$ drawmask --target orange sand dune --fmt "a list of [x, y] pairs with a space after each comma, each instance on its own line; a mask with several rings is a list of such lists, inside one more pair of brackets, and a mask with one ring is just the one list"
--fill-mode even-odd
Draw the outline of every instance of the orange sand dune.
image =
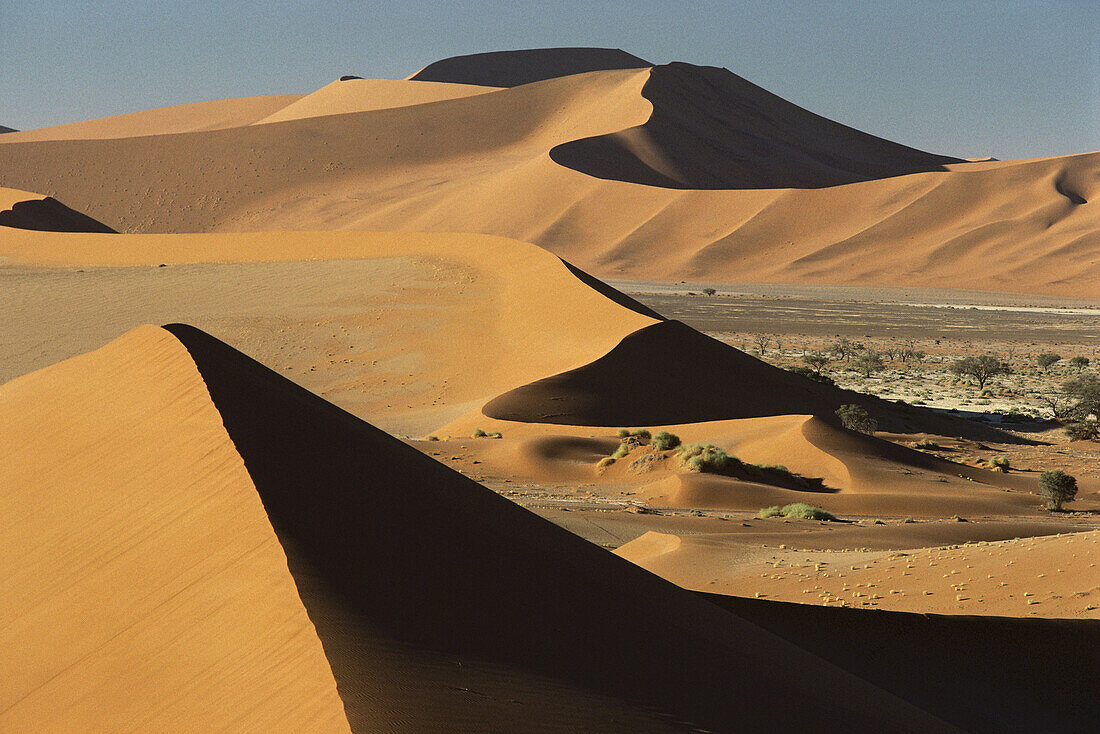
[[[741, 545], [735, 534], [704, 534], [682, 537], [666, 533], [647, 533], [617, 549], [615, 553], [687, 588], [743, 596], [759, 594], [770, 599], [807, 604], [828, 604], [934, 614], [969, 614], [1026, 617], [1100, 619], [1100, 574], [1097, 549], [1100, 531], [990, 540], [977, 540], [931, 548], [902, 544], [904, 550], [821, 553], [828, 540], [790, 532], [764, 550]], [[890, 535], [890, 528], [877, 533], [867, 528], [865, 536]], [[816, 522], [798, 521], [811, 527]], [[732, 557], [745, 563], [730, 563]]]
[[[481, 410], [485, 416], [506, 421], [592, 426], [640, 426], [682, 424], [738, 418], [813, 413], [835, 421], [834, 411], [842, 404], [858, 403], [877, 417], [883, 429], [905, 432], [924, 431], [942, 434], [1007, 439], [1007, 433], [911, 406], [899, 406], [880, 399], [827, 386], [770, 365], [675, 321], [662, 321], [630, 334], [600, 359], [570, 371], [541, 379], [491, 399]], [[884, 452], [892, 445], [882, 442]]]
[[140, 324], [185, 316], [221, 337], [236, 340], [266, 363], [360, 416], [370, 416], [389, 430], [418, 434], [478, 408], [494, 395], [600, 357], [629, 333], [655, 322], [656, 314], [531, 244], [477, 235], [340, 232], [173, 235], [56, 234], [13, 230], [0, 239], [0, 255], [6, 262], [5, 320], [0, 323], [0, 375], [17, 375], [73, 355]]
[[[595, 70], [536, 81], [490, 93], [423, 104], [156, 138], [27, 142], [9, 133], [0, 140], [0, 184], [47, 193], [121, 231], [348, 229], [483, 232], [534, 242], [598, 275], [657, 279], [888, 285], [902, 281], [917, 286], [1100, 297], [1100, 216], [1095, 208], [1100, 153], [1027, 161], [954, 163], [851, 130], [794, 107], [726, 72], [677, 64], [666, 67]], [[760, 141], [751, 155], [728, 141], [744, 136]], [[825, 188], [749, 188], [745, 186], [812, 186]]]
[[548, 79], [595, 71], [648, 68], [651, 63], [618, 49], [568, 47], [564, 48], [530, 49], [473, 54], [453, 57], [434, 62], [410, 77], [414, 81], [442, 82], [499, 87], [513, 87]]
[[0, 579], [0, 731], [211, 731], [227, 729], [259, 731], [350, 731], [329, 665], [287, 567], [287, 560], [246, 470], [187, 350], [166, 331], [146, 325], [99, 350], [0, 385], [0, 545], [4, 558]]
[[13, 189], [0, 188], [0, 227], [43, 231], [66, 232], [86, 232], [113, 233], [114, 230], [91, 218], [66, 206], [52, 197]]
[[[0, 529], [5, 554], [3, 659], [20, 665], [5, 672], [4, 727], [185, 730], [219, 729], [397, 731], [507, 730], [671, 731], [681, 727], [782, 731], [813, 726], [953, 732], [953, 726], [869, 684], [539, 518], [304, 390], [198, 330], [175, 324], [166, 331], [144, 326], [99, 351], [3, 385], [0, 396], [16, 423], [3, 446], [18, 446], [2, 464], [6, 517], [23, 519]], [[790, 687], [801, 690], [812, 706], [784, 708]]]
[[14, 142], [110, 139], [171, 134], [224, 129], [250, 124], [300, 99], [302, 95], [267, 95], [261, 96], [191, 103], [48, 127], [9, 133], [4, 142]]
[[560, 164], [602, 178], [680, 189], [817, 188], [925, 171], [942, 171], [945, 164], [962, 162], [954, 158], [924, 153], [839, 124], [791, 104], [724, 69], [677, 63], [654, 67], [641, 93], [653, 106], [653, 113], [642, 126], [564, 144], [550, 151], [551, 158]]
[[404, 80], [345, 78], [329, 84], [295, 101], [252, 124], [262, 124], [322, 116], [410, 106], [498, 91], [493, 87], [437, 83], [433, 82], [412, 82]]

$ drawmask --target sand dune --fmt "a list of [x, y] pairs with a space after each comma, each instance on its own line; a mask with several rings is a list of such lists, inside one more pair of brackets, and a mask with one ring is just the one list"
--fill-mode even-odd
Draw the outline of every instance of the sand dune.
[[4, 518], [0, 535], [5, 560], [0, 576], [0, 731], [212, 731], [222, 729], [331, 732], [349, 730], [328, 663], [287, 568], [287, 561], [249, 476], [188, 353], [178, 341], [160, 328], [142, 327], [103, 348], [0, 386], [0, 506]]
[[337, 114], [344, 114], [417, 105], [497, 91], [495, 87], [488, 87], [430, 82], [412, 82], [404, 80], [345, 78], [329, 84], [295, 101], [252, 124], [262, 124]]
[[419, 435], [477, 408], [498, 393], [601, 357], [627, 334], [655, 322], [654, 313], [531, 244], [476, 235], [337, 232], [176, 235], [58, 234], [12, 230], [0, 240], [0, 257], [4, 258], [5, 319], [0, 322], [0, 379], [13, 377], [85, 351], [140, 324], [185, 317], [222, 338], [236, 340], [254, 356], [344, 408], [396, 432]]
[[595, 71], [648, 68], [653, 64], [618, 49], [570, 47], [566, 48], [531, 49], [483, 53], [453, 57], [434, 62], [410, 77], [414, 81], [442, 82], [499, 87], [513, 87], [553, 78]]
[[[458, 728], [535, 730], [599, 726], [636, 730], [664, 729], [673, 721], [719, 730], [740, 726], [768, 730], [835, 723], [943, 728], [938, 723], [774, 638], [650, 575], [636, 571], [604, 551], [540, 519], [307, 392], [201, 332], [185, 326], [168, 327], [191, 352], [287, 551], [291, 570], [326, 650], [353, 729], [437, 730]], [[787, 686], [804, 686], [822, 701], [806, 711], [777, 711]], [[868, 697], [852, 707], [852, 689]], [[501, 707], [502, 698], [519, 704]]]
[[812, 413], [835, 422], [834, 410], [849, 402], [862, 405], [879, 419], [882, 430], [923, 431], [945, 434], [1010, 438], [999, 431], [911, 406], [900, 406], [883, 400], [824, 385], [772, 366], [675, 321], [662, 321], [630, 334], [600, 359], [568, 372], [543, 378], [491, 399], [480, 411], [487, 417], [509, 421], [609, 427], [682, 424], [752, 417]]
[[559, 164], [602, 178], [680, 189], [817, 188], [928, 171], [944, 171], [944, 164], [959, 163], [959, 159], [925, 153], [846, 127], [791, 104], [724, 69], [676, 63], [654, 67], [641, 93], [653, 106], [653, 113], [642, 126], [563, 144], [550, 151], [551, 158]]
[[19, 190], [0, 188], [0, 227], [43, 231], [66, 232], [86, 232], [113, 233], [114, 230], [91, 218], [66, 206], [53, 198]]
[[55, 141], [109, 139], [150, 136], [225, 129], [250, 124], [298, 100], [302, 95], [266, 95], [260, 96], [191, 103], [48, 127], [14, 132], [3, 140], [9, 142]]
[[[36, 131], [5, 136], [0, 143], [0, 184], [48, 193], [119, 231], [170, 232], [223, 230], [348, 229], [478, 232], [508, 236], [542, 245], [595, 275], [747, 282], [890, 284], [1100, 297], [1096, 197], [1099, 153], [1029, 161], [955, 163], [866, 135], [805, 112], [722, 70], [677, 65], [588, 71], [463, 98], [355, 113], [350, 89], [375, 83], [355, 79], [328, 86], [306, 109], [337, 114], [160, 138], [29, 142]], [[238, 123], [242, 126], [279, 112], [288, 102]], [[757, 186], [812, 186], [825, 188], [742, 188]]]

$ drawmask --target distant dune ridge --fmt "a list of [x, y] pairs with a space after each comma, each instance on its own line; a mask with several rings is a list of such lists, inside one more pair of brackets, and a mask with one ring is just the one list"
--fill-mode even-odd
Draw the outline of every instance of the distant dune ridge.
[[832, 122], [780, 99], [726, 70], [675, 63], [657, 67], [621, 51], [602, 49], [545, 49], [457, 57], [430, 65], [409, 80], [349, 79], [304, 96], [274, 96], [201, 103], [5, 135], [0, 140], [0, 185], [45, 193], [121, 232], [160, 232], [349, 229], [472, 232], [502, 235], [538, 244], [597, 275], [659, 279], [946, 287], [1100, 298], [1100, 214], [1093, 203], [1100, 192], [1100, 152], [1037, 160], [968, 162], [912, 149]]

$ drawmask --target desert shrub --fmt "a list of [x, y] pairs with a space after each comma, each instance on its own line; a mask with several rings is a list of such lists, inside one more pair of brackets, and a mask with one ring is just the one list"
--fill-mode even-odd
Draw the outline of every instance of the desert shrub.
[[681, 445], [681, 440], [678, 436], [667, 431], [660, 431], [652, 438], [652, 444], [658, 451], [663, 451], [675, 448]]
[[472, 434], [474, 438], [487, 437], [488, 435], [484, 430], [480, 429], [476, 429]]
[[1036, 362], [1041, 369], [1046, 370], [1062, 359], [1062, 358], [1059, 354], [1047, 352], [1041, 354], [1036, 357]]
[[631, 448], [627, 443], [621, 443], [611, 455], [610, 458], [615, 459], [620, 459], [626, 456], [630, 452]]
[[649, 440], [651, 437], [651, 433], [646, 429], [639, 429], [630, 434], [634, 437], [645, 440]]
[[719, 473], [733, 468], [741, 463], [737, 458], [728, 456], [725, 451], [710, 444], [692, 444], [681, 448], [678, 455], [682, 463], [692, 471], [703, 472]]
[[617, 435], [620, 439], [630, 437], [630, 430], [624, 428], [617, 431]]
[[616, 459], [609, 456], [610, 457], [605, 457], [599, 460], [596, 465], [597, 468], [605, 468], [615, 463]]
[[992, 459], [991, 462], [992, 467], [1002, 472], [1007, 473], [1010, 468], [1010, 462], [1008, 458], [1004, 456], [999, 456]]
[[711, 296], [715, 295], [717, 291], [715, 288], [708, 287], [701, 290], [704, 295]]
[[492, 432], [487, 435], [487, 437], [491, 438], [500, 439], [502, 438], [502, 433], [500, 432]]
[[877, 428], [877, 420], [872, 416], [863, 408], [854, 404], [847, 404], [839, 407], [835, 412], [844, 427], [850, 430], [868, 434], [872, 434]]
[[788, 369], [792, 373], [801, 375], [817, 382], [830, 385], [835, 385], [835, 380], [828, 376], [805, 366], [796, 366]]
[[1098, 430], [1097, 424], [1091, 421], [1079, 421], [1066, 426], [1065, 431], [1068, 437], [1073, 441], [1097, 439], [1100, 434]]
[[882, 354], [872, 349], [861, 353], [856, 362], [857, 369], [866, 377], [870, 378], [873, 373], [882, 369], [884, 365]]
[[1088, 357], [1080, 356], [1075, 356], [1069, 360], [1070, 366], [1079, 371], [1081, 371], [1088, 367], [1090, 363], [1090, 359]]
[[1047, 509], [1054, 511], [1061, 511], [1063, 503], [1073, 501], [1077, 493], [1077, 483], [1076, 478], [1061, 470], [1053, 470], [1040, 473], [1039, 482], [1040, 495]]
[[427, 436], [426, 440], [431, 442], [438, 441], [440, 441], [438, 437], [434, 435], [431, 435]]
[[940, 446], [936, 441], [928, 439], [922, 439], [914, 444], [914, 448], [928, 450], [941, 448]]
[[775, 506], [760, 510], [759, 517], [776, 517], [780, 516], [793, 519], [806, 519], [824, 521], [834, 521], [838, 519], [832, 514], [819, 508], [803, 503], [794, 503], [781, 507]]

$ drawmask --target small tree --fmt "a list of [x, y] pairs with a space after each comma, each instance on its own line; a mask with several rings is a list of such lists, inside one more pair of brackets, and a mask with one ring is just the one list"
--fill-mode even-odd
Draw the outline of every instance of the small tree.
[[835, 412], [840, 419], [843, 426], [850, 430], [872, 435], [877, 429], [877, 420], [872, 416], [863, 408], [854, 404], [848, 404], [840, 406]]
[[810, 367], [816, 373], [820, 374], [830, 361], [829, 357], [824, 353], [815, 351], [802, 355], [802, 362]]
[[830, 350], [837, 358], [847, 362], [850, 357], [855, 351], [854, 345], [846, 338], [840, 338], [830, 346]]
[[758, 347], [761, 356], [765, 356], [766, 349], [772, 340], [770, 336], [765, 334], [755, 334], [752, 338], [753, 343]]
[[865, 377], [869, 377], [875, 372], [882, 369], [884, 365], [882, 355], [878, 352], [874, 350], [867, 350], [860, 355], [856, 363], [857, 368]]
[[716, 289], [711, 287], [707, 287], [702, 289], [703, 294], [708, 296], [712, 296], [716, 294]]
[[1069, 365], [1079, 372], [1082, 371], [1088, 367], [1090, 363], [1090, 359], [1088, 357], [1080, 356], [1075, 356], [1069, 360]]
[[1046, 370], [1062, 359], [1061, 356], [1055, 353], [1046, 352], [1048, 353], [1042, 353], [1036, 357], [1036, 362], [1041, 369]]
[[1100, 430], [1098, 430], [1097, 424], [1091, 421], [1080, 421], [1068, 425], [1065, 429], [1067, 435], [1072, 441], [1091, 440], [1095, 440], [1100, 434]]
[[1040, 494], [1048, 510], [1061, 511], [1063, 503], [1073, 501], [1077, 493], [1077, 479], [1061, 470], [1053, 470], [1040, 473], [1039, 482]]
[[1071, 416], [1079, 420], [1086, 420], [1091, 414], [1100, 418], [1100, 376], [1093, 374], [1085, 374], [1067, 381], [1063, 385], [1063, 390], [1065, 394], [1076, 402], [1069, 411]]
[[956, 361], [950, 366], [950, 370], [956, 374], [974, 377], [978, 383], [979, 390], [984, 389], [985, 384], [989, 378], [1010, 372], [1009, 366], [993, 355], [982, 355], [978, 357], [967, 357]]

